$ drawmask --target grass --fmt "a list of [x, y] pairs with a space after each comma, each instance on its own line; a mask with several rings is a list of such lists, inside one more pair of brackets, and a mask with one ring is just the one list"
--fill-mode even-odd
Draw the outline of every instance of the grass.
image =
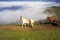
[[19, 31], [7, 30], [0, 30], [0, 40], [60, 40], [60, 30], [46, 30], [34, 31]]
[[[12, 26], [12, 29], [15, 28], [19, 28], [19, 25], [4, 25], [2, 26], [0, 26], [0, 40], [60, 40], [60, 30], [54, 29], [50, 30], [10, 30]], [[38, 25], [38, 27], [41, 26], [39, 23], [36, 23], [34, 28], [37, 28]], [[1, 31], [1, 27], [3, 28]], [[40, 27], [40, 28], [41, 28], [42, 27]]]

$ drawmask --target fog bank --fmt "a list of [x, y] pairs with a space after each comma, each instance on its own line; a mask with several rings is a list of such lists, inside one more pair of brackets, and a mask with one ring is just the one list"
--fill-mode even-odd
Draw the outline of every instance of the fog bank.
[[51, 14], [48, 13], [44, 13], [44, 11], [47, 7], [56, 6], [60, 6], [59, 3], [60, 5], [60, 3], [50, 2], [0, 2], [0, 25], [5, 24], [19, 24], [20, 22], [19, 17], [22, 16], [26, 18], [30, 18], [36, 21], [44, 19], [47, 19], [45, 18]]

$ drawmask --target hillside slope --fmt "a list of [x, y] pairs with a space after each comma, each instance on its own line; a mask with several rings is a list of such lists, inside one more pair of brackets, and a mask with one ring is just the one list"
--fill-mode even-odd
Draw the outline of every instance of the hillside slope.
[[43, 12], [47, 13], [45, 12], [52, 13], [56, 14], [58, 20], [60, 23], [60, 7], [58, 6], [54, 6], [50, 7], [46, 8], [47, 9]]

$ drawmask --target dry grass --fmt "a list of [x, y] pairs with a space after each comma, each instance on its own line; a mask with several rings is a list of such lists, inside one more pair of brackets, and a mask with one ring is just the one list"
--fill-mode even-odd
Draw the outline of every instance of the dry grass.
[[17, 25], [6, 25], [4, 26], [0, 26], [0, 30], [17, 30], [15, 31], [20, 30], [51, 30], [55, 29], [60, 30], [60, 26], [56, 26], [48, 25], [42, 25], [36, 26], [32, 28], [27, 26], [28, 27], [24, 27]]

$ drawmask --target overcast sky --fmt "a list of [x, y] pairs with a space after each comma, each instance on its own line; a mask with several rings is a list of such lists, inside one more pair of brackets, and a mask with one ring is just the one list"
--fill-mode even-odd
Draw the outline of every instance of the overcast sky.
[[17, 1], [13, 2], [0, 2], [0, 24], [7, 24], [16, 23], [14, 22], [19, 23], [19, 16], [22, 16], [26, 18], [30, 18], [35, 20], [39, 20], [44, 19], [48, 16], [48, 14], [44, 14], [43, 12], [45, 9], [45, 8], [53, 6], [60, 6], [60, 3], [58, 2], [59, 3], [55, 2], [20, 2]]
[[34, 1], [45, 2], [60, 2], [60, 0], [0, 0], [1, 1]]

